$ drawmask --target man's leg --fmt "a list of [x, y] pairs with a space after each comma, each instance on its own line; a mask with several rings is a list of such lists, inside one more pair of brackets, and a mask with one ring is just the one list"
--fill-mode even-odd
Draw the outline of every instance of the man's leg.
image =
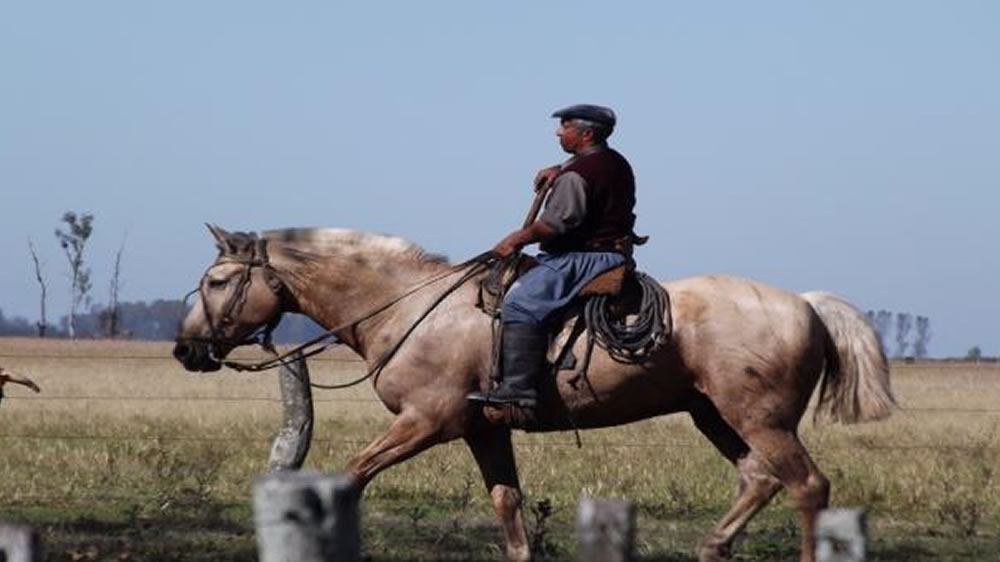
[[503, 377], [500, 385], [496, 390], [484, 392], [475, 392], [468, 395], [469, 400], [499, 405], [512, 404], [527, 408], [534, 408], [537, 403], [537, 380], [544, 368], [548, 341], [547, 335], [539, 326], [528, 323], [503, 323], [501, 348], [502, 352], [502, 367]]
[[500, 387], [491, 392], [475, 392], [468, 395], [469, 400], [501, 405], [514, 404], [524, 407], [534, 407], [537, 402], [537, 379], [546, 367], [545, 358], [548, 346], [548, 335], [545, 322], [552, 312], [568, 304], [584, 285], [603, 271], [623, 263], [624, 259], [617, 254], [603, 253], [577, 253], [560, 256], [539, 256], [537, 265], [516, 281], [506, 295], [501, 309], [502, 329], [502, 369], [503, 377]]
[[468, 395], [469, 400], [499, 405], [512, 404], [532, 409], [537, 403], [537, 379], [544, 369], [548, 340], [543, 324], [545, 318], [556, 305], [553, 290], [561, 284], [557, 276], [559, 272], [544, 266], [536, 266], [515, 282], [506, 295], [501, 310], [502, 327], [501, 338], [501, 384], [497, 389], [485, 392], [475, 392]]

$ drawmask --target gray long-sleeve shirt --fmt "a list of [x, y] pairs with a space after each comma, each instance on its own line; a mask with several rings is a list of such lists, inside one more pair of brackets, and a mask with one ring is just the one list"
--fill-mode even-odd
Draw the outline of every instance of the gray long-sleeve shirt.
[[575, 172], [568, 172], [560, 175], [556, 178], [546, 201], [545, 207], [539, 219], [554, 230], [558, 234], [562, 234], [581, 224], [587, 212], [587, 204], [585, 192], [586, 180], [579, 174]]
[[[580, 225], [587, 213], [586, 186], [586, 181], [578, 172], [565, 172], [556, 177], [546, 201], [544, 209], [539, 219], [549, 226], [558, 234], [562, 234]], [[564, 168], [578, 158], [606, 148], [602, 145], [591, 147], [575, 155], [560, 166]]]

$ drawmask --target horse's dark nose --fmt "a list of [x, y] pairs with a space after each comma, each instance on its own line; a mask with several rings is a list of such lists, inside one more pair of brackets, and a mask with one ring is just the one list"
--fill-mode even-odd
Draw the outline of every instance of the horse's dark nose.
[[221, 364], [217, 359], [213, 358], [211, 351], [207, 343], [195, 341], [178, 339], [175, 345], [173, 352], [174, 357], [189, 371], [196, 371], [207, 372], [216, 371], [221, 368]]
[[186, 367], [188, 367], [195, 354], [193, 346], [186, 342], [182, 341], [177, 341], [173, 350], [173, 356]]

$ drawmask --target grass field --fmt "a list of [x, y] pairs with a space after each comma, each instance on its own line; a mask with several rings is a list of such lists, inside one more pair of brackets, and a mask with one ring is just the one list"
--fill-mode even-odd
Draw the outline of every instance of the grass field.
[[[33, 378], [44, 390], [38, 396], [20, 386], [8, 386], [0, 410], [0, 521], [32, 524], [41, 530], [46, 560], [256, 560], [249, 492], [253, 477], [265, 471], [271, 439], [281, 423], [277, 382], [272, 374], [190, 375], [174, 362], [165, 343], [0, 339], [0, 365]], [[833, 505], [868, 507], [872, 561], [1000, 560], [1000, 367], [995, 365], [920, 363], [893, 365], [893, 382], [904, 409], [884, 423], [816, 428], [804, 421], [803, 439], [833, 484]], [[621, 427], [582, 433], [583, 448], [576, 448], [572, 433], [516, 435], [516, 448], [527, 501], [526, 516], [539, 560], [573, 560], [575, 506], [581, 495], [627, 498], [638, 505], [638, 553], [644, 561], [691, 561], [699, 537], [735, 498], [735, 473], [681, 415]], [[380, 475], [367, 490], [363, 502], [364, 552], [370, 561], [503, 559], [492, 509], [470, 455], [459, 443], [438, 447]], [[368, 441], [378, 435], [390, 418], [365, 384], [344, 391], [315, 391], [317, 427], [307, 466], [334, 472]], [[737, 560], [796, 560], [797, 522], [781, 496], [755, 519], [737, 549]], [[343, 381], [363, 370], [350, 353], [330, 352], [309, 362], [316, 382]]]

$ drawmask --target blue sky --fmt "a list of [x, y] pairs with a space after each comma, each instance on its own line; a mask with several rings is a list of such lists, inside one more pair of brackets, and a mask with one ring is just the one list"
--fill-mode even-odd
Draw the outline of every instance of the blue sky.
[[611, 105], [620, 116], [612, 143], [632, 161], [638, 181], [638, 231], [652, 238], [639, 254], [640, 267], [664, 280], [707, 273], [736, 273], [795, 291], [821, 289], [838, 293], [865, 309], [887, 309], [931, 318], [931, 355], [962, 355], [973, 345], [1000, 355], [997, 241], [1000, 237], [1000, 3], [986, 1], [704, 2], [411, 2], [9, 2], [0, 4], [0, 183], [4, 212], [0, 221], [0, 307], [7, 316], [38, 317], [38, 289], [27, 250], [29, 236], [39, 249], [50, 288], [49, 317], [65, 313], [68, 302], [67, 266], [52, 233], [66, 209], [95, 214], [95, 232], [86, 254], [93, 268], [94, 300], [105, 303], [116, 249], [124, 241], [122, 300], [177, 298], [191, 288], [215, 252], [204, 221], [243, 231], [295, 226], [334, 226], [401, 235], [458, 261], [488, 248], [522, 220], [531, 198], [529, 182], [538, 168], [563, 160], [550, 112], [578, 101]]

